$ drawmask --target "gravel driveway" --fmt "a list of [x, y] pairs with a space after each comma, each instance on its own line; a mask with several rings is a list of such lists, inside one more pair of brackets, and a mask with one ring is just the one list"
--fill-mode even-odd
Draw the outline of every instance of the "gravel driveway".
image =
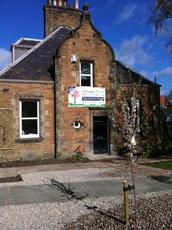
[[[10, 183], [0, 184], [0, 230], [40, 230], [83, 229], [115, 229], [115, 225], [118, 226], [116, 229], [123, 229], [124, 225], [113, 220], [113, 218], [108, 218], [100, 213], [99, 211], [107, 212], [107, 210], [112, 210], [113, 215], [123, 221], [122, 211], [120, 204], [123, 199], [122, 194], [122, 181], [127, 175], [123, 169], [124, 164], [100, 163], [92, 163], [88, 164], [74, 165], [74, 169], [71, 165], [69, 170], [66, 164], [64, 168], [58, 165], [34, 168], [17, 168], [12, 170], [21, 174], [23, 181], [16, 183]], [[147, 175], [170, 175], [171, 172], [148, 168], [142, 166], [138, 166], [138, 170], [136, 182], [138, 197], [145, 197], [149, 200], [138, 199], [139, 221], [137, 227], [132, 227], [134, 220], [133, 212], [131, 215], [131, 223], [129, 229], [172, 229], [170, 225], [172, 204], [172, 185], [157, 181], [147, 177]], [[89, 195], [81, 199], [78, 195], [76, 196], [74, 187], [78, 188], [80, 187], [75, 185], [81, 185], [81, 191], [88, 191]], [[52, 190], [47, 189], [53, 179], [58, 182], [59, 187], [52, 187]], [[146, 228], [139, 228], [139, 225], [144, 226]], [[98, 211], [92, 210], [95, 206]], [[5, 174], [6, 169], [1, 171]], [[67, 197], [65, 193], [67, 191]], [[154, 225], [151, 225], [153, 221]]]

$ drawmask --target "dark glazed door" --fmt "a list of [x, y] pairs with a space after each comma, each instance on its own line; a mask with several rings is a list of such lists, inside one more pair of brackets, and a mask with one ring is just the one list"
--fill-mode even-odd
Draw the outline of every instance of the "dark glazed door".
[[95, 154], [99, 154], [108, 153], [108, 120], [107, 116], [94, 116], [93, 119], [93, 146], [94, 152]]

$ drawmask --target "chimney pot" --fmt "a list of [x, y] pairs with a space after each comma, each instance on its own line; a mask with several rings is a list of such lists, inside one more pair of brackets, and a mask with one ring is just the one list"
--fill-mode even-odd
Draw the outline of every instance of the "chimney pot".
[[51, 5], [51, 0], [47, 0], [47, 4], [50, 5]]
[[75, 9], [79, 9], [79, 0], [75, 0]]
[[62, 7], [62, 0], [58, 0], [58, 6], [61, 7]]
[[67, 6], [67, 0], [64, 0], [64, 8], [68, 7]]
[[53, 0], [53, 6], [57, 6], [57, 4], [56, 0]]

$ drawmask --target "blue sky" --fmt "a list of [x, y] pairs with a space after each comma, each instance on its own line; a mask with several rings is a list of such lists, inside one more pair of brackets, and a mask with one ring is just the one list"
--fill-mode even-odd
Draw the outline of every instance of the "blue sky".
[[[154, 0], [144, 1], [146, 0], [90, 0], [80, 0], [80, 8], [87, 1], [90, 7], [90, 12], [92, 16], [93, 23], [103, 36], [111, 45], [115, 52], [116, 58], [132, 69], [142, 74], [153, 81], [155, 75], [157, 78], [157, 82], [162, 85], [161, 90], [161, 94], [167, 94], [172, 88], [172, 64], [171, 66], [172, 55], [170, 56], [165, 49], [165, 44], [168, 40], [171, 31], [167, 30], [163, 30], [158, 36], [154, 33], [154, 29], [148, 22], [151, 10], [153, 6]], [[0, 5], [0, 29], [1, 33], [0, 40], [0, 70], [10, 62], [10, 45], [21, 37], [43, 38], [43, 13], [42, 8], [46, 0], [1, 0]], [[74, 0], [69, 0], [69, 2], [74, 2]]]

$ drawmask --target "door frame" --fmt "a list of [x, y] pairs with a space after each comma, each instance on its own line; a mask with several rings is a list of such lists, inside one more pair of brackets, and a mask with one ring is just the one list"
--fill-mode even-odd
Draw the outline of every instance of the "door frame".
[[[110, 155], [110, 141], [111, 143], [110, 136], [110, 124], [108, 114], [106, 110], [98, 109], [100, 110], [91, 110], [90, 117], [90, 122], [91, 126], [90, 129], [90, 141], [91, 145], [90, 148], [91, 152], [95, 155], [99, 155], [94, 153], [94, 139], [93, 130], [94, 132], [93, 125], [94, 120], [93, 122], [94, 115], [95, 116], [106, 116], [107, 118], [107, 138], [108, 144], [107, 142], [108, 147], [107, 145], [108, 149], [107, 154]], [[106, 154], [107, 153], [103, 153], [101, 154], [100, 155]]]

